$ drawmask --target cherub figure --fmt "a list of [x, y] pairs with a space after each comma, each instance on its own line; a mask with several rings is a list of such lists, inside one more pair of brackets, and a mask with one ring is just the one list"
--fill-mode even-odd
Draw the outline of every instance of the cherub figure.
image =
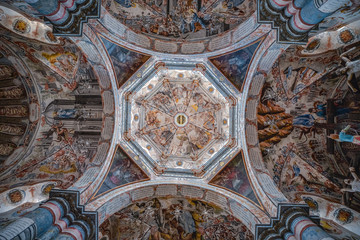
[[351, 81], [355, 76], [356, 72], [360, 72], [360, 59], [352, 61], [348, 58], [344, 56], [351, 52], [357, 48], [354, 47], [349, 50], [341, 54], [340, 56], [345, 63], [345, 67], [341, 68], [342, 69], [337, 70], [337, 74], [342, 74], [347, 73], [347, 83], [349, 87], [353, 92], [357, 92], [359, 90], [355, 88], [351, 82]]
[[354, 167], [350, 167], [349, 169], [354, 179], [354, 180], [351, 181], [351, 179], [345, 179], [344, 181], [347, 185], [351, 185], [351, 188], [345, 188], [341, 189], [341, 192], [360, 192], [360, 179], [357, 175]]

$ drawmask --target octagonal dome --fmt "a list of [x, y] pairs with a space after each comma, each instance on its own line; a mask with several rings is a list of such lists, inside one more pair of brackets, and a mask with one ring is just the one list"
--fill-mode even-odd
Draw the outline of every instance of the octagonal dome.
[[159, 75], [153, 77], [143, 88], [143, 89], [133, 96], [132, 101], [133, 106], [131, 120], [131, 136], [136, 139], [141, 147], [164, 164], [172, 167], [181, 166], [186, 162], [186, 167], [192, 167], [194, 163], [208, 160], [214, 152], [219, 150], [229, 140], [229, 102], [213, 86], [203, 75], [189, 70], [161, 70]]
[[216, 77], [206, 64], [191, 63], [185, 62], [180, 65], [172, 65], [171, 63], [157, 62], [144, 71], [143, 77], [125, 87], [124, 95], [125, 103], [124, 109], [128, 109], [126, 113], [122, 115], [126, 124], [123, 144], [125, 149], [128, 147], [145, 161], [156, 174], [178, 173], [198, 176], [204, 174], [204, 169], [209, 168], [213, 161], [220, 158], [226, 152], [232, 151], [227, 146], [232, 140], [232, 135], [233, 116], [232, 105], [234, 97], [230, 93]]

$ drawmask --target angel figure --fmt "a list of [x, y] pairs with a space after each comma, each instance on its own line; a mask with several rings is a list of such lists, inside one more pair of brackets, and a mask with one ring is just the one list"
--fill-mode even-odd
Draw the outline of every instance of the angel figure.
[[345, 63], [345, 67], [341, 68], [342, 69], [337, 70], [337, 74], [342, 74], [347, 73], [347, 83], [349, 87], [353, 92], [357, 92], [358, 91], [351, 81], [352, 81], [355, 76], [356, 72], [360, 72], [360, 59], [352, 61], [348, 58], [344, 56], [351, 52], [357, 48], [354, 47], [349, 50], [341, 54], [340, 56]]
[[328, 137], [336, 141], [341, 142], [349, 142], [358, 145], [360, 145], [360, 135], [350, 135], [345, 133], [350, 129], [351, 126], [349, 125], [343, 129], [340, 133], [341, 134], [331, 134]]
[[351, 179], [345, 179], [344, 181], [347, 185], [351, 185], [351, 188], [345, 188], [341, 189], [341, 192], [360, 192], [360, 179], [357, 175], [354, 167], [350, 167], [349, 169], [354, 179], [354, 180], [351, 181]]

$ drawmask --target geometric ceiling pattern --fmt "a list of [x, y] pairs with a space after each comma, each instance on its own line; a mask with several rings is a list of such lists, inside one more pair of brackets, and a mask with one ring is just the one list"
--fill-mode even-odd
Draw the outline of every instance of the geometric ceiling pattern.
[[206, 64], [201, 64], [194, 62], [156, 62], [149, 65], [144, 69], [142, 78], [135, 79], [132, 83], [120, 89], [123, 93], [121, 103], [123, 111], [121, 131], [123, 135], [122, 147], [126, 150], [133, 150], [133, 154], [137, 155], [141, 161], [153, 171], [155, 175], [171, 176], [175, 175], [187, 177], [201, 177], [221, 159], [225, 161], [229, 161], [229, 153], [234, 152], [233, 148], [228, 147], [231, 142], [236, 141], [234, 131], [234, 121], [237, 113], [234, 109], [233, 102], [236, 98], [236, 89], [226, 80], [220, 82], [216, 81], [214, 70]]
[[170, 70], [162, 70], [153, 78], [133, 97], [131, 97], [131, 121], [129, 119], [131, 131], [127, 136], [131, 138], [145, 150], [146, 149], [148, 155], [155, 159], [159, 159], [159, 164], [163, 167], [175, 169], [178, 168], [189, 170], [194, 169], [210, 160], [213, 154], [220, 151], [229, 140], [230, 104], [226, 99], [210, 82], [199, 73], [192, 71]]
[[[359, 236], [360, 198], [357, 187], [359, 172], [359, 128], [360, 56], [359, 45], [360, 27], [358, 23], [359, 6], [350, 1], [305, 2], [301, 7], [297, 1], [282, 2], [277, 0], [213, 1], [102, 1], [88, 0], [84, 2], [34, 0], [30, 3], [9, 0], [7, 5], [0, 5], [0, 236], [9, 239], [27, 235], [35, 239], [201, 239], [264, 239], [271, 236], [277, 239], [316, 239], [321, 235], [330, 239], [348, 239]], [[80, 29], [82, 35], [69, 37], [54, 36], [49, 27], [38, 18], [39, 13], [59, 29], [74, 25], [73, 31]], [[308, 38], [309, 42], [303, 45], [289, 44]], [[99, 17], [84, 22], [88, 15]], [[75, 12], [84, 13], [77, 20]], [[287, 18], [278, 20], [278, 13]]]

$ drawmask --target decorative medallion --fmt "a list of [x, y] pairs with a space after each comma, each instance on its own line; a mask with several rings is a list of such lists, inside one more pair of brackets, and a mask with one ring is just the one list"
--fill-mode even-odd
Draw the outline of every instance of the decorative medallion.
[[20, 19], [16, 20], [15, 20], [13, 24], [13, 29], [17, 32], [22, 34], [27, 33], [30, 31], [30, 26], [28, 22], [24, 20]]
[[321, 42], [320, 39], [315, 39], [313, 40], [307, 45], [305, 50], [310, 53], [314, 51], [319, 48]]
[[353, 214], [350, 209], [344, 208], [339, 208], [334, 212], [334, 216], [336, 220], [344, 224], [347, 224], [352, 222], [354, 217], [353, 218]]
[[184, 127], [186, 126], [188, 122], [188, 118], [186, 114], [184, 113], [177, 113], [174, 118], [174, 122], [176, 126], [180, 127]]
[[318, 204], [315, 200], [310, 197], [303, 197], [304, 202], [308, 205], [311, 210], [315, 212], [318, 212]]
[[344, 44], [348, 44], [352, 42], [355, 38], [354, 32], [350, 29], [347, 29], [340, 31], [338, 38], [339, 42]]
[[16, 189], [12, 190], [8, 193], [7, 198], [9, 202], [15, 204], [13, 203], [18, 203], [22, 201], [25, 195], [24, 191]]
[[50, 192], [55, 186], [55, 184], [51, 183], [52, 184], [47, 184], [42, 187], [41, 191], [43, 195], [48, 195]]

